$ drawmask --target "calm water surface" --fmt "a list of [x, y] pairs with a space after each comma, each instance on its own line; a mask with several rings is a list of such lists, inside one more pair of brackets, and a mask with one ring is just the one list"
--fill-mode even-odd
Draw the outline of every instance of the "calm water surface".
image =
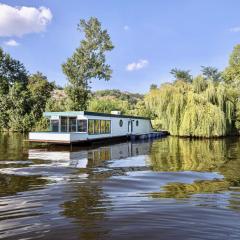
[[71, 152], [68, 147], [50, 147], [35, 145], [30, 147], [24, 140], [24, 136], [16, 134], [10, 135], [0, 135], [0, 239], [65, 239], [69, 240], [82, 239], [90, 240], [97, 239], [184, 239], [240, 239], [240, 138], [234, 138], [215, 140], [196, 140], [180, 139], [171, 137], [145, 142], [126, 142], [103, 146], [81, 147], [74, 147]]

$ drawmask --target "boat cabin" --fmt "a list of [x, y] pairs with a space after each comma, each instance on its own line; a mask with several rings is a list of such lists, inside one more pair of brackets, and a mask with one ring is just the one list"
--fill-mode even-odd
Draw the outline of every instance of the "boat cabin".
[[45, 112], [43, 116], [49, 119], [49, 132], [33, 132], [29, 133], [29, 141], [36, 142], [44, 142], [67, 143], [87, 141], [91, 140], [111, 138], [118, 137], [126, 137], [132, 135], [138, 135], [151, 133], [153, 131], [150, 119], [144, 117], [121, 115], [119, 111], [114, 111], [110, 114], [82, 111], [77, 112]]

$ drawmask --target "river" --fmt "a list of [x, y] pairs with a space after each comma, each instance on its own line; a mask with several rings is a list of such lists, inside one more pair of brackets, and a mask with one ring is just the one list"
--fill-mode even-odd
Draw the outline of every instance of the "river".
[[0, 239], [65, 239], [70, 240], [81, 239], [85, 240], [106, 239], [174, 239], [178, 240], [187, 239], [215, 239], [219, 240], [240, 239], [240, 138], [234, 138], [203, 140], [194, 140], [168, 137], [151, 141], [135, 142], [120, 142], [109, 145], [96, 145], [70, 148], [66, 146], [29, 145], [22, 134], [1, 134], [0, 139]]

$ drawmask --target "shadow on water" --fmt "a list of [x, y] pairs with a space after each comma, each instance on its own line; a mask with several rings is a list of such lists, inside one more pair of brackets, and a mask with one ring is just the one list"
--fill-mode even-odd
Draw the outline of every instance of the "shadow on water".
[[131, 239], [135, 237], [141, 239], [149, 238], [154, 239], [240, 239], [240, 225], [239, 221], [240, 213], [240, 142], [238, 138], [206, 140], [192, 140], [169, 137], [152, 141], [134, 142], [121, 142], [109, 145], [100, 145], [80, 147], [74, 146], [71, 152], [69, 147], [36, 145], [30, 147], [28, 143], [23, 141], [24, 137], [18, 134], [5, 134], [0, 136], [0, 238], [11, 239], [23, 238], [37, 239]]

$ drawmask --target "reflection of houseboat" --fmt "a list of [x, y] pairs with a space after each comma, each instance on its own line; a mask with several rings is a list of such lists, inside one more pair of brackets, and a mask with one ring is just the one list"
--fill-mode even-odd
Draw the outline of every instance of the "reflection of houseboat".
[[38, 159], [49, 161], [53, 161], [57, 162], [61, 165], [79, 168], [92, 167], [96, 167], [100, 165], [106, 161], [113, 160], [117, 160], [129, 158], [130, 159], [137, 156], [145, 156], [149, 154], [151, 147], [151, 143], [150, 141], [135, 143], [133, 143], [130, 141], [120, 143], [101, 147], [95, 149], [71, 151], [63, 151], [56, 149], [57, 150], [35, 149], [30, 149], [28, 153], [31, 160]]
[[121, 115], [119, 112], [115, 111], [110, 114], [81, 111], [83, 112], [47, 112], [43, 115], [48, 118], [50, 123], [50, 132], [31, 132], [29, 135], [29, 141], [36, 142], [64, 143], [69, 144], [75, 142], [80, 142], [89, 141], [112, 138], [120, 137], [139, 136], [150, 136], [160, 134], [158, 133], [153, 133], [153, 131], [150, 119], [142, 117]]

